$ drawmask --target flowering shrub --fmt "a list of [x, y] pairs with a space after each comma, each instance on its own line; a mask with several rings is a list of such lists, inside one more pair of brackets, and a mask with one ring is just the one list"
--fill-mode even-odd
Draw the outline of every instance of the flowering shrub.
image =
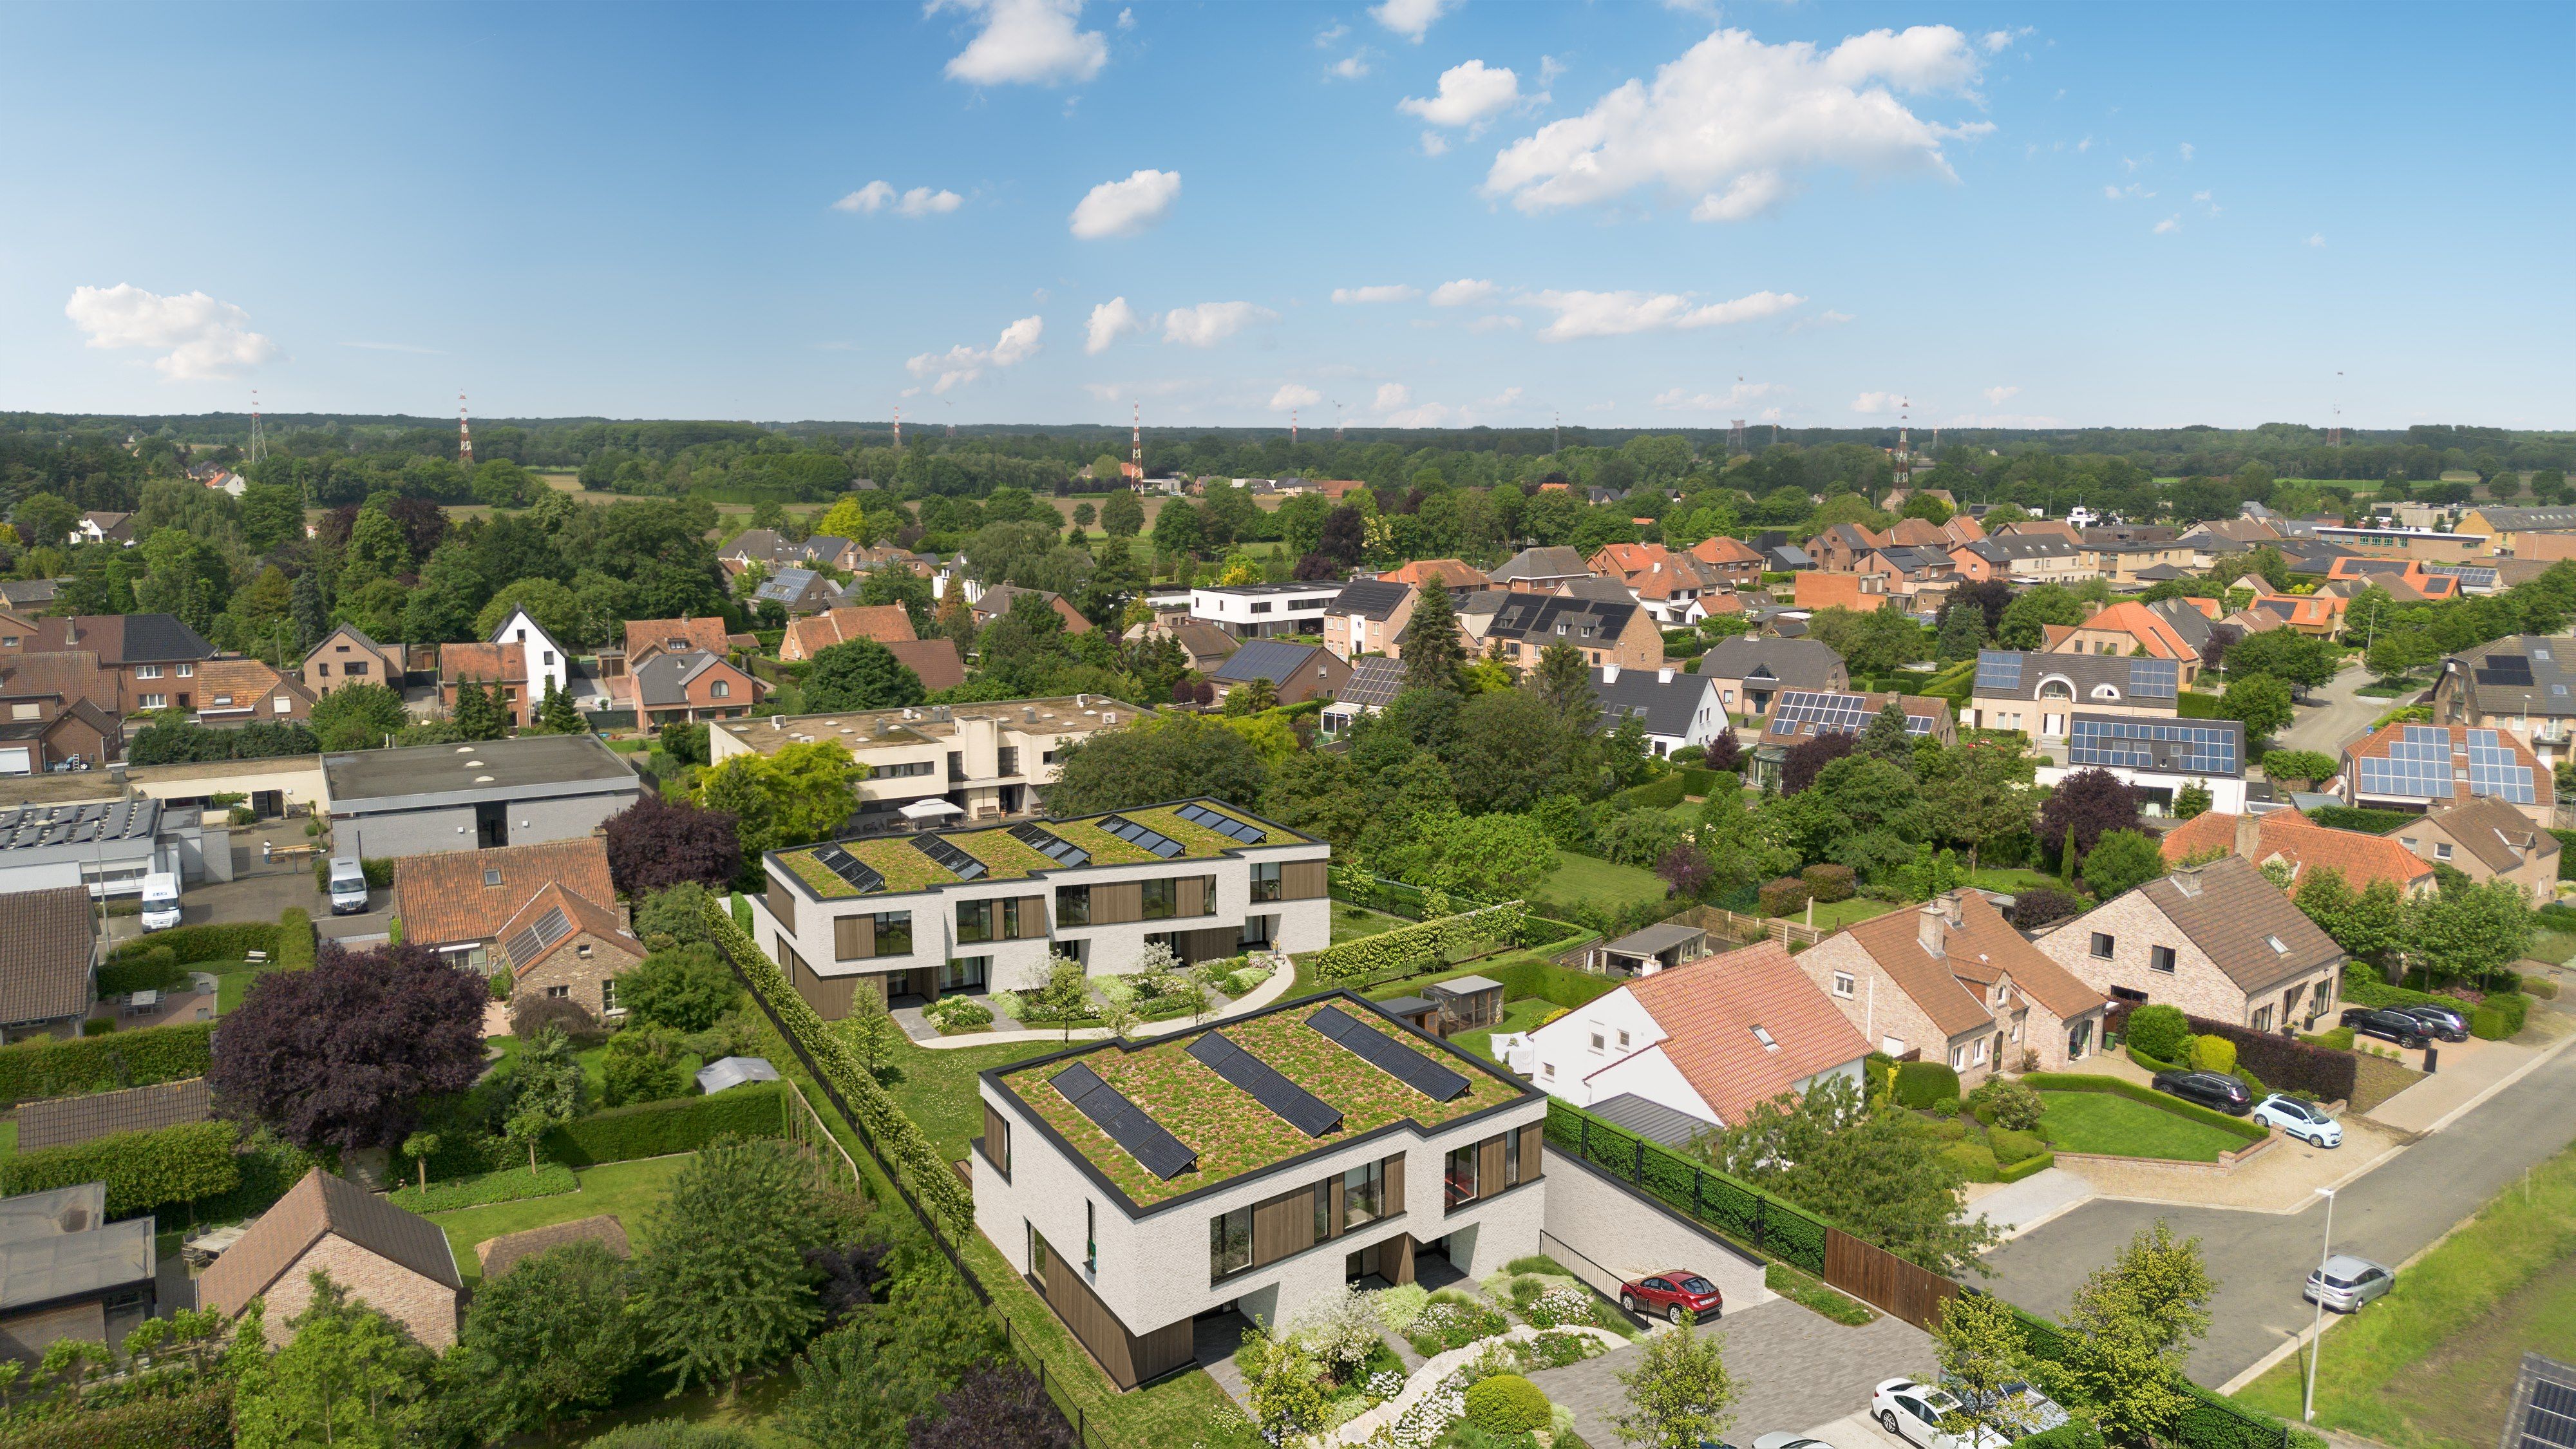
[[1395, 1397], [1402, 1391], [1407, 1377], [1398, 1370], [1382, 1370], [1370, 1376], [1364, 1386], [1364, 1393], [1370, 1400], [1381, 1402]]
[[1595, 1309], [1592, 1297], [1586, 1290], [1569, 1287], [1555, 1287], [1542, 1292], [1521, 1309], [1522, 1317], [1534, 1327], [1550, 1329], [1569, 1324], [1588, 1325], [1594, 1323]]
[[1521, 1346], [1525, 1359], [1532, 1370], [1564, 1367], [1605, 1351], [1600, 1341], [1588, 1335], [1563, 1332], [1543, 1332], [1524, 1342]]
[[1463, 1347], [1503, 1331], [1507, 1326], [1500, 1314], [1482, 1305], [1462, 1300], [1436, 1299], [1416, 1319], [1407, 1338], [1417, 1353], [1426, 1358], [1449, 1350]]
[[1408, 1283], [1380, 1291], [1375, 1298], [1381, 1321], [1389, 1331], [1401, 1336], [1409, 1335], [1429, 1301], [1429, 1291], [1416, 1283]]
[[1452, 1375], [1401, 1414], [1392, 1430], [1392, 1441], [1402, 1449], [1433, 1449], [1446, 1438], [1450, 1430], [1465, 1414], [1464, 1385], [1461, 1376]]

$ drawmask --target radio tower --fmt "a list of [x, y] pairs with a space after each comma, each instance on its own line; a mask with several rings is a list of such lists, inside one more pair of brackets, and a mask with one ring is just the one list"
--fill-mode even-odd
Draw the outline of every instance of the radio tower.
[[465, 393], [460, 390], [460, 428], [459, 461], [461, 467], [471, 469], [474, 465], [473, 447], [471, 441]]
[[1910, 450], [1910, 399], [1900, 399], [1900, 431], [1894, 459], [1894, 470], [1897, 483], [1902, 487], [1910, 484], [1912, 454]]
[[1141, 437], [1141, 405], [1131, 401], [1131, 465], [1134, 470], [1134, 479], [1140, 485], [1144, 477]]
[[258, 400], [258, 390], [254, 387], [251, 414], [251, 425], [247, 456], [247, 465], [256, 465], [265, 460], [266, 452], [264, 435]]
[[1291, 437], [1292, 447], [1296, 444], [1298, 437], [1298, 413], [1296, 409], [1292, 409], [1291, 424]]
[[[2330, 447], [2340, 447], [2342, 443], [2342, 429], [2340, 425], [2340, 403], [2337, 401], [2332, 404], [2332, 422], [2328, 431], [2328, 443]], [[2345, 374], [2339, 369], [2337, 375], [2339, 380]]]
[[1337, 442], [1343, 441], [1343, 430], [1342, 403], [1336, 400], [1333, 404], [1335, 411], [1335, 422], [1334, 435]]
[[1746, 419], [1731, 419], [1730, 434], [1728, 448], [1730, 455], [1747, 452], [1746, 429]]
[[894, 410], [893, 435], [893, 447], [899, 453], [902, 445], [900, 408], [898, 404]]

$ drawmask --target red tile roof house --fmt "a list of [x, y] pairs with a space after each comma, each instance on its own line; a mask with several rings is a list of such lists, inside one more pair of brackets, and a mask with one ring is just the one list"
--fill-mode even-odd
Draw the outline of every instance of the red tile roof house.
[[0, 776], [39, 774], [75, 758], [92, 767], [121, 757], [124, 727], [114, 713], [117, 678], [99, 669], [94, 654], [80, 653], [0, 657]]
[[525, 700], [526, 648], [518, 643], [459, 642], [439, 645], [440, 706], [452, 715], [456, 707], [459, 686], [468, 681], [487, 689], [496, 684], [501, 685], [505, 717], [513, 724], [533, 722], [535, 711], [543, 702]]
[[2409, 897], [2431, 892], [2437, 881], [2431, 864], [2391, 837], [2321, 826], [2289, 809], [2263, 815], [2206, 812], [2167, 831], [2158, 843], [2165, 859], [2174, 866], [2230, 853], [2262, 866], [2278, 860], [2290, 870], [2292, 890], [2317, 869], [2334, 869], [2355, 892], [2386, 879]]
[[768, 689], [764, 683], [717, 654], [696, 650], [673, 654], [656, 649], [637, 666], [604, 681], [616, 706], [634, 711], [638, 727], [650, 731], [668, 724], [733, 718], [748, 714]]
[[1687, 551], [1689, 556], [1716, 569], [1726, 582], [1737, 588], [1758, 587], [1764, 567], [1761, 554], [1743, 541], [1726, 535], [1716, 535], [1691, 546]]
[[2171, 1004], [2191, 1014], [2267, 1032], [2287, 1023], [2305, 1032], [2333, 1009], [2346, 954], [2250, 862], [2232, 855], [2200, 865], [2181, 867], [2036, 937], [2036, 948], [2096, 990], [2134, 1004]]
[[825, 648], [865, 638], [887, 645], [915, 640], [917, 636], [906, 608], [898, 604], [835, 607], [788, 623], [777, 657], [786, 662], [808, 660]]
[[616, 1013], [613, 978], [643, 959], [645, 948], [620, 917], [610, 879], [604, 844], [596, 836], [531, 845], [402, 857], [396, 862], [396, 908], [404, 923], [406, 939], [444, 953], [455, 966], [489, 975], [510, 971], [513, 991], [570, 998], [598, 1017]]
[[1830, 1077], [1857, 1081], [1870, 1047], [1779, 944], [1768, 941], [1635, 978], [1530, 1033], [1534, 1085], [1577, 1106], [1588, 1108], [1633, 1096], [1699, 1120], [1711, 1130], [1741, 1123], [1754, 1106], [1785, 1094], [1800, 1094]]
[[195, 710], [197, 689], [194, 677], [198, 665], [216, 654], [214, 648], [182, 621], [168, 613], [44, 618], [38, 621], [38, 632], [24, 644], [24, 653], [88, 652], [119, 679], [116, 712], [121, 715], [166, 708]]
[[723, 656], [739, 645], [756, 642], [748, 635], [730, 634], [723, 618], [712, 616], [623, 621], [624, 666], [631, 670], [656, 653], [687, 653], [695, 650]]
[[1914, 910], [1890, 912], [1829, 937], [1795, 958], [1801, 969], [1870, 1043], [1893, 1057], [1947, 1062], [1968, 1090], [1998, 1072], [2065, 1069], [2098, 1051], [2107, 1004], [2104, 994], [2038, 950], [1978, 891], [1950, 892]]
[[198, 665], [196, 723], [209, 726], [298, 722], [309, 719], [315, 698], [295, 673], [283, 673], [259, 660], [244, 658], [217, 658]]
[[196, 1282], [198, 1304], [231, 1319], [255, 1299], [263, 1300], [263, 1327], [270, 1343], [281, 1346], [295, 1336], [288, 1322], [310, 1306], [312, 1272], [323, 1271], [353, 1299], [384, 1313], [423, 1346], [437, 1352], [456, 1341], [463, 1280], [445, 1231], [429, 1220], [392, 1205], [387, 1199], [315, 1167], [252, 1225]]
[[2501, 798], [2539, 827], [2555, 825], [2554, 772], [2508, 731], [2485, 727], [2394, 722], [2344, 747], [2341, 772], [2330, 789], [2348, 805], [2427, 813], [2479, 795]]

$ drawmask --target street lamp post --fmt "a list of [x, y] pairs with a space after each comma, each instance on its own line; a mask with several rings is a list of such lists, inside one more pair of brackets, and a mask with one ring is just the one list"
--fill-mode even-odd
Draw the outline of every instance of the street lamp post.
[[2335, 1189], [2322, 1187], [2315, 1190], [2326, 1200], [2326, 1213], [2315, 1297], [2316, 1308], [2309, 1350], [2308, 1370], [2303, 1409], [2303, 1421], [2314, 1422], [2314, 1395], [2318, 1357], [2321, 1349], [2323, 1298], [2327, 1261], [2330, 1256], [2332, 1214], [2335, 1196]]

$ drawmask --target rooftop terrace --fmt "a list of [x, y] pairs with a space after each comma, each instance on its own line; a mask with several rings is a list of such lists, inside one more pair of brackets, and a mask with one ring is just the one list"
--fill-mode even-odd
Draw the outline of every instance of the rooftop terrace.
[[1030, 732], [1070, 734], [1127, 724], [1151, 715], [1152, 711], [1102, 694], [1065, 697], [788, 716], [763, 715], [714, 725], [743, 747], [767, 756], [796, 743], [835, 741], [857, 753], [872, 746], [926, 743], [955, 737], [963, 720], [992, 719], [1009, 728]]
[[[1186, 800], [1157, 806], [1065, 820], [1044, 819], [1007, 825], [844, 840], [775, 852], [777, 861], [824, 900], [924, 891], [974, 880], [1024, 879], [1044, 871], [1213, 858], [1249, 846], [1307, 843], [1307, 838], [1212, 800]], [[1177, 851], [1156, 848], [1155, 835], [1179, 846]], [[1211, 822], [1225, 821], [1235, 833], [1224, 833]]]

